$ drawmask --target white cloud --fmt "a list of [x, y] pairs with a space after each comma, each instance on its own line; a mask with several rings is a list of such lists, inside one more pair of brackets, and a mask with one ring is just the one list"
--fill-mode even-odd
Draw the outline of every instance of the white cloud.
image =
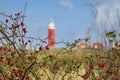
[[65, 8], [69, 10], [73, 9], [73, 4], [68, 0], [59, 0], [60, 5]]
[[108, 29], [112, 28], [109, 26], [113, 26], [115, 27], [113, 28], [118, 27], [118, 11], [120, 16], [120, 0], [92, 0], [92, 3], [96, 6], [97, 12], [97, 16], [96, 21], [97, 25], [101, 26], [101, 22], [105, 25], [106, 25]]

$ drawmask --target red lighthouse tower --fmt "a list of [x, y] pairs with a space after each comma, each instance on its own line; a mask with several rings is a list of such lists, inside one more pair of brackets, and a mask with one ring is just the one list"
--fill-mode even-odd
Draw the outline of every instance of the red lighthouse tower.
[[54, 20], [50, 20], [49, 24], [48, 25], [48, 46], [51, 50], [51, 48], [55, 48], [55, 42], [56, 44], [55, 35], [55, 25], [53, 21]]

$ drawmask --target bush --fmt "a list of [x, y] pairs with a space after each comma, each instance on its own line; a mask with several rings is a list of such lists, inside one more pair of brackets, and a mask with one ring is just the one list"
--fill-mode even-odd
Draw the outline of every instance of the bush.
[[[73, 43], [65, 42], [66, 47], [62, 49], [50, 49], [47, 47], [42, 45], [46, 45], [46, 42], [47, 38], [45, 39], [38, 39], [40, 43], [35, 46], [32, 45], [33, 40], [37, 40], [35, 38], [29, 37], [26, 36], [27, 30], [25, 26], [24, 19], [24, 15], [18, 12], [13, 16], [14, 15], [10, 15], [1, 14], [5, 16], [6, 16], [7, 19], [3, 22], [1, 20], [0, 27], [0, 31], [1, 35], [0, 42], [1, 43], [0, 50], [0, 80], [59, 80], [69, 79], [78, 80], [82, 79], [85, 80], [119, 80], [120, 78], [120, 51], [119, 49], [113, 49], [104, 51], [100, 51], [93, 49], [87, 50], [89, 49], [77, 50], [72, 49], [82, 40], [88, 41], [89, 38], [75, 40]], [[108, 32], [110, 33], [106, 33], [106, 37], [112, 39], [110, 40], [115, 39], [115, 37], [114, 32]], [[27, 49], [28, 45], [30, 49]]]

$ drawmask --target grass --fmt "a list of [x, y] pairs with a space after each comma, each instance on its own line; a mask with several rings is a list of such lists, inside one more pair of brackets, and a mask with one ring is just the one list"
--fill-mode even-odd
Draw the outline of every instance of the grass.
[[[14, 64], [14, 66], [8, 66], [6, 61], [1, 65], [0, 66], [1, 67], [0, 69], [3, 69], [5, 72], [10, 73], [9, 75], [10, 77], [11, 75], [11, 70], [15, 68], [15, 69], [19, 69], [23, 70], [24, 73], [28, 67], [35, 61], [38, 62], [38, 63], [31, 67], [28, 71], [26, 75], [29, 76], [30, 76], [31, 80], [83, 80], [85, 79], [81, 77], [87, 72], [89, 73], [89, 78], [87, 78], [87, 80], [91, 80], [92, 79], [97, 80], [101, 80], [105, 78], [102, 78], [101, 74], [104, 75], [108, 69], [109, 68], [111, 67], [113, 72], [114, 73], [110, 75], [113, 77], [115, 72], [118, 72], [118, 75], [120, 75], [120, 67], [117, 68], [119, 69], [116, 69], [116, 65], [120, 66], [120, 61], [119, 63], [120, 57], [120, 50], [114, 50], [108, 51], [108, 50], [90, 49], [86, 49], [68, 50], [56, 49], [53, 49], [49, 50], [43, 50], [36, 53], [34, 51], [30, 51], [30, 50], [25, 52], [21, 57], [15, 56], [11, 56]], [[98, 63], [106, 63], [106, 64], [105, 68], [100, 68], [98, 65]], [[91, 71], [89, 67], [90, 65], [94, 65], [94, 69], [92, 70]], [[112, 79], [109, 75], [107, 80]], [[17, 80], [15, 79], [17, 78], [13, 79], [11, 80]], [[8, 58], [7, 56], [6, 54], [6, 58]], [[7, 61], [7, 59], [4, 60]], [[91, 74], [94, 73], [94, 75]], [[115, 70], [119, 70], [117, 71]], [[2, 55], [2, 52], [1, 53]], [[59, 53], [61, 54], [58, 54]], [[87, 62], [89, 63], [86, 63]]]

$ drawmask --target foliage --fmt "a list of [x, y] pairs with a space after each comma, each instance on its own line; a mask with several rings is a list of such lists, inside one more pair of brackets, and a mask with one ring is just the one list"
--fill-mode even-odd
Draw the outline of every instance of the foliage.
[[116, 36], [115, 31], [111, 31], [106, 33], [106, 37], [110, 40], [110, 42], [116, 41]]

